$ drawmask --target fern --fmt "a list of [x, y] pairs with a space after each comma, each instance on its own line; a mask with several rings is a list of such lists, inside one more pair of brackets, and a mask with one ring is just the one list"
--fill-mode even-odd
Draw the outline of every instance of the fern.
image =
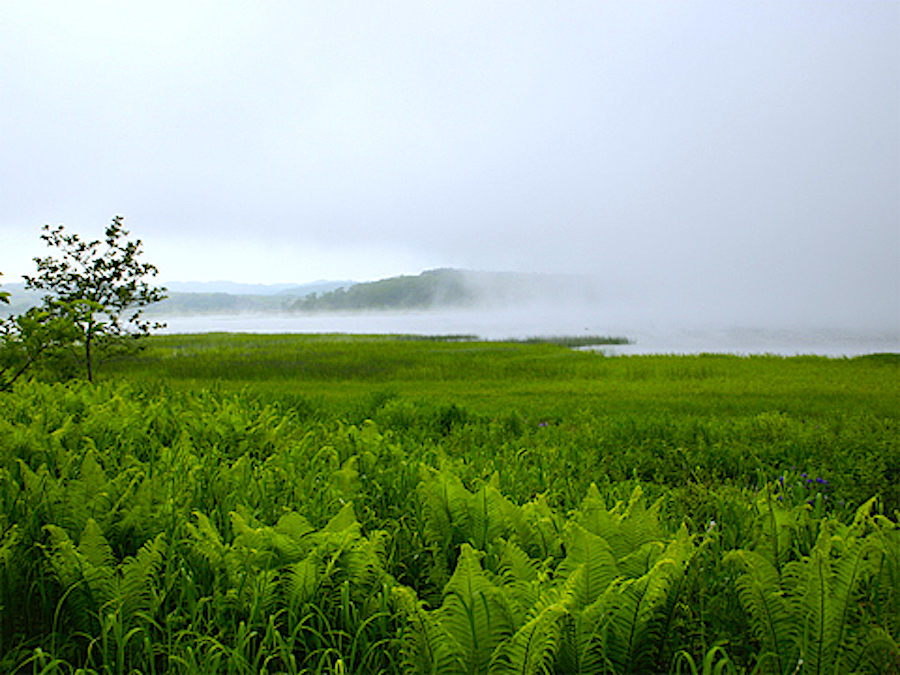
[[288, 600], [292, 609], [296, 611], [300, 607], [314, 598], [319, 588], [321, 560], [318, 552], [311, 552], [307, 558], [288, 566], [285, 581]]
[[422, 481], [417, 489], [424, 508], [425, 526], [424, 535], [427, 543], [442, 550], [464, 542], [459, 533], [469, 530], [469, 502], [471, 495], [465, 488], [458, 477], [446, 470], [442, 470]]
[[561, 604], [555, 603], [545, 607], [521, 627], [505, 642], [498, 647], [492, 659], [490, 671], [496, 673], [527, 675], [552, 673], [557, 654], [562, 644], [565, 621], [569, 616], [569, 610]]
[[77, 551], [80, 556], [90, 565], [98, 568], [107, 567], [113, 564], [115, 560], [112, 549], [95, 520], [91, 517], [87, 522], [81, 535]]
[[619, 575], [619, 570], [609, 544], [601, 537], [591, 533], [576, 523], [571, 523], [566, 531], [566, 545], [567, 555], [556, 571], [556, 575], [563, 580], [569, 580], [567, 588], [574, 601], [573, 609], [579, 610], [595, 602]]
[[528, 556], [523, 549], [513, 542], [507, 542], [501, 539], [492, 546], [492, 552], [497, 558], [497, 577], [494, 581], [503, 588], [510, 606], [514, 626], [517, 630], [525, 622], [527, 614], [535, 606], [544, 590], [549, 587], [551, 580], [541, 564]]
[[641, 673], [653, 668], [668, 636], [667, 632], [671, 624], [671, 616], [686, 568], [695, 551], [692, 540], [684, 526], [677, 537], [669, 543], [664, 552], [649, 571], [640, 577], [616, 581], [604, 595], [602, 602], [610, 616], [603, 633], [604, 656], [614, 665], [618, 673]]
[[444, 590], [444, 601], [438, 612], [440, 622], [463, 650], [467, 671], [471, 675], [487, 672], [494, 650], [512, 634], [512, 620], [509, 607], [503, 592], [494, 585], [483, 572], [478, 553], [467, 544], [463, 544], [456, 569]]
[[502, 495], [499, 488], [499, 474], [495, 472], [488, 483], [484, 484], [469, 500], [470, 524], [470, 530], [467, 534], [469, 543], [476, 549], [485, 550], [488, 544], [505, 533], [508, 526], [506, 514], [510, 509], [510, 503]]
[[799, 627], [796, 621], [796, 600], [783, 593], [780, 575], [770, 558], [759, 553], [747, 550], [739, 550], [726, 555], [726, 562], [740, 566], [744, 573], [737, 578], [736, 582], [741, 602], [749, 616], [752, 628], [769, 663], [773, 664], [775, 673], [786, 673], [799, 659]]
[[[474, 493], [469, 492], [458, 478], [445, 468], [419, 484], [418, 491], [424, 505], [425, 539], [432, 551], [434, 562], [432, 573], [435, 583], [442, 586], [447, 582], [450, 568], [455, 564], [455, 554], [459, 545], [467, 543], [479, 550], [486, 550], [497, 538], [506, 534], [510, 527], [509, 514], [518, 509], [502, 496], [499, 489], [499, 476], [495, 472], [491, 480]], [[526, 523], [518, 517], [517, 522], [521, 531]]]
[[566, 580], [560, 601], [570, 611], [563, 621], [562, 643], [558, 656], [557, 671], [568, 673], [586, 673], [606, 672], [610, 666], [603, 653], [602, 637], [610, 616], [605, 598], [605, 593], [592, 604], [581, 608], [577, 608], [578, 587], [584, 584], [582, 577], [587, 573], [585, 567], [580, 565]]
[[782, 568], [790, 559], [796, 538], [800, 520], [805, 511], [805, 504], [791, 508], [788, 508], [773, 498], [771, 486], [767, 485], [757, 498], [756, 507], [758, 514], [756, 521], [755, 543], [754, 550], [767, 558], [780, 574]]
[[79, 477], [68, 482], [65, 492], [66, 511], [69, 519], [64, 523], [75, 528], [82, 528], [89, 518], [97, 518], [103, 521], [110, 511], [113, 502], [112, 495], [115, 491], [115, 487], [106, 475], [97, 457], [97, 452], [91, 439], [84, 438], [89, 447], [80, 466]]
[[856, 537], [852, 528], [841, 526], [832, 521], [827, 521], [810, 556], [801, 563], [792, 564], [791, 573], [799, 578], [798, 588], [803, 594], [804, 618], [804, 672], [817, 674], [852, 672], [847, 665], [848, 661], [858, 663], [862, 653], [869, 649], [869, 638], [860, 634], [857, 597], [859, 588], [878, 571], [882, 552], [875, 537]]
[[447, 672], [461, 672], [473, 675], [490, 672], [492, 662], [510, 664], [509, 655], [500, 656], [504, 649], [513, 647], [506, 642], [514, 635], [514, 623], [509, 601], [503, 588], [494, 584], [481, 566], [482, 554], [463, 543], [454, 573], [445, 588], [441, 607], [428, 613], [407, 589], [395, 594], [407, 617], [409, 628], [403, 644], [408, 664], [418, 672], [440, 673]]
[[542, 494], [520, 507], [516, 507], [508, 519], [520, 544], [529, 554], [542, 560], [563, 557], [563, 529], [562, 518], [551, 508], [547, 502], [546, 496]]
[[144, 544], [134, 557], [125, 559], [119, 567], [119, 587], [116, 599], [120, 606], [127, 623], [140, 614], [153, 616], [163, 600], [157, 590], [157, 575], [163, 562], [167, 548], [165, 533], [160, 533], [156, 538]]
[[211, 576], [212, 584], [223, 591], [232, 585], [233, 571], [229, 568], [228, 549], [224, 544], [221, 535], [206, 515], [196, 510], [193, 514], [197, 522], [196, 525], [190, 522], [186, 523], [186, 527], [189, 537], [186, 543], [194, 558], [199, 558], [202, 562], [196, 566]]
[[[97, 568], [84, 558], [72, 541], [66, 531], [56, 525], [47, 525], [44, 529], [50, 537], [48, 564], [54, 576], [63, 590], [74, 625], [83, 630], [94, 631], [101, 607], [114, 595], [113, 580], [114, 570], [108, 566]], [[88, 539], [94, 538], [90, 534]]]
[[666, 539], [669, 534], [658, 518], [663, 503], [660, 499], [649, 508], [646, 507], [642, 489], [639, 485], [634, 488], [627, 504], [620, 502], [608, 510], [595, 484], [591, 484], [587, 494], [574, 516], [576, 521], [588, 531], [606, 540], [616, 560], [624, 558], [646, 544]]
[[74, 547], [65, 530], [52, 525], [45, 526], [51, 540], [50, 564], [61, 586], [66, 590], [74, 622], [82, 627], [93, 626], [101, 615], [113, 614], [127, 630], [139, 616], [153, 616], [161, 601], [156, 577], [166, 551], [165, 535], [161, 534], [141, 547], [135, 556], [118, 563], [107, 540], [94, 520], [89, 519], [81, 536], [78, 547]]
[[[318, 603], [326, 613], [339, 606], [345, 606], [352, 601], [363, 601], [394, 586], [394, 579], [384, 570], [384, 533], [376, 530], [367, 537], [362, 535], [352, 504], [345, 505], [320, 531], [308, 531], [308, 524], [298, 516], [292, 516], [289, 521], [279, 521], [279, 526], [292, 531], [294, 536], [301, 538], [297, 545], [306, 553], [304, 559], [288, 564], [284, 571], [281, 583], [289, 608], [296, 613], [309, 603]], [[284, 544], [280, 539], [269, 539], [276, 546]]]
[[402, 665], [404, 672], [440, 675], [462, 675], [467, 672], [464, 650], [444, 626], [435, 612], [428, 612], [411, 589], [404, 587], [396, 587], [393, 592], [394, 601], [407, 620], [409, 628], [404, 632], [401, 642]]

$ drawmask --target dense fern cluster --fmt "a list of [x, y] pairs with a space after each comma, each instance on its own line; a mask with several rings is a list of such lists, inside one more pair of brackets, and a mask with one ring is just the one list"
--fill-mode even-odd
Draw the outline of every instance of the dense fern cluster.
[[[113, 383], [22, 386], [0, 400], [0, 672], [31, 673], [296, 673], [307, 672], [538, 673], [652, 673], [659, 672], [900, 673], [900, 535], [896, 513], [884, 515], [877, 499], [860, 503], [839, 483], [826, 495], [786, 489], [771, 470], [726, 481], [613, 480], [572, 467], [565, 440], [622, 428], [587, 423], [584, 410], [570, 419], [529, 420], [512, 413], [485, 415], [449, 405], [425, 406], [394, 396], [339, 416], [288, 397]], [[747, 428], [775, 447], [796, 430], [784, 415], [773, 414], [748, 421]]]

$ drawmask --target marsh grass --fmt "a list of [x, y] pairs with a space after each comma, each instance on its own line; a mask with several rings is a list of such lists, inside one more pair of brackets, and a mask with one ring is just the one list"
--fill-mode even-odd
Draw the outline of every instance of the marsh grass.
[[[838, 654], [872, 653], [860, 672], [897, 672], [900, 605], [897, 514], [900, 503], [900, 381], [897, 360], [887, 356], [850, 359], [707, 356], [611, 358], [554, 345], [374, 336], [256, 336], [222, 335], [154, 337], [136, 358], [108, 364], [97, 385], [26, 383], [0, 398], [0, 666], [3, 672], [161, 673], [450, 672], [460, 664], [479, 664], [484, 672], [503, 672], [519, 663], [525, 630], [542, 649], [538, 660], [564, 671], [571, 660], [605, 653], [615, 672], [763, 672], [771, 659], [756, 607], [743, 589], [767, 569], [754, 555], [807, 576], [814, 560], [834, 566], [861, 551], [860, 581], [829, 586], [854, 603]], [[483, 592], [511, 624], [482, 631], [495, 652], [447, 649], [468, 643], [459, 610], [464, 583]], [[807, 589], [772, 582], [765, 593], [800, 603]], [[598, 624], [586, 597], [601, 602], [616, 620]], [[788, 622], [782, 628], [806, 650], [825, 644], [793, 633]], [[640, 588], [651, 589], [647, 607], [632, 605]], [[631, 649], [616, 647], [624, 634], [640, 636]], [[628, 623], [616, 607], [631, 607], [638, 623]], [[597, 575], [593, 591], [581, 588], [585, 575]]]

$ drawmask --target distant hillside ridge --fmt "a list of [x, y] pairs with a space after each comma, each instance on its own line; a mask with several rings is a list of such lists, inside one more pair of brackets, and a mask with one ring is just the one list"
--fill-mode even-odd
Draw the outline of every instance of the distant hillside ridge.
[[574, 304], [595, 303], [601, 295], [595, 279], [588, 276], [508, 272], [484, 272], [442, 268], [427, 271], [415, 276], [398, 276], [377, 281], [361, 283], [320, 294], [312, 293], [290, 305], [292, 311], [418, 310], [435, 308], [490, 307], [536, 304]]
[[[269, 285], [226, 282], [164, 282], [168, 298], [143, 309], [146, 316], [160, 319], [177, 316], [237, 314], [281, 314], [299, 312], [418, 310], [449, 308], [518, 306], [536, 304], [547, 305], [596, 303], [600, 295], [596, 281], [589, 276], [509, 272], [491, 272], [442, 268], [425, 271], [415, 276], [399, 276], [368, 282], [319, 281], [303, 285]], [[40, 293], [25, 291], [22, 284], [11, 283], [3, 286], [11, 295], [11, 305], [0, 305], [0, 317], [22, 312], [40, 302]]]
[[328, 311], [429, 309], [433, 307], [464, 306], [473, 304], [477, 298], [472, 289], [467, 285], [465, 272], [453, 269], [437, 269], [423, 272], [416, 276], [399, 276], [371, 282], [358, 283], [346, 289], [340, 288], [320, 294], [313, 292], [289, 305], [292, 311]]

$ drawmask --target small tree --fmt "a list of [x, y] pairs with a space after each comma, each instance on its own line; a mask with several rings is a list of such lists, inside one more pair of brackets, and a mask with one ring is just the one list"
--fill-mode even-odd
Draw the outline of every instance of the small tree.
[[141, 320], [141, 308], [165, 298], [165, 288], [151, 287], [144, 278], [157, 275], [158, 270], [154, 265], [139, 261], [142, 244], [140, 240], [128, 241], [123, 216], [116, 216], [106, 230], [104, 240], [84, 241], [76, 234], [66, 234], [62, 225], [52, 228], [45, 224], [41, 238], [51, 247], [58, 251], [59, 257], [34, 258], [38, 271], [37, 277], [24, 276], [26, 289], [47, 291], [41, 310], [50, 316], [67, 319], [77, 330], [79, 346], [82, 350], [88, 380], [93, 381], [93, 350], [99, 344], [121, 343], [124, 339], [148, 334], [150, 330], [165, 325]]
[[[64, 316], [55, 316], [43, 309], [35, 307], [20, 315], [12, 315], [0, 319], [0, 391], [9, 390], [18, 379], [34, 368], [39, 361], [60, 348], [68, 346], [78, 339], [78, 334], [74, 325]], [[9, 304], [9, 293], [0, 291], [0, 303]]]
[[0, 391], [10, 390], [17, 380], [30, 371], [42, 360], [60, 350], [71, 346], [79, 337], [76, 326], [66, 317], [53, 315], [41, 308], [31, 308], [21, 315], [8, 317], [0, 320]]

